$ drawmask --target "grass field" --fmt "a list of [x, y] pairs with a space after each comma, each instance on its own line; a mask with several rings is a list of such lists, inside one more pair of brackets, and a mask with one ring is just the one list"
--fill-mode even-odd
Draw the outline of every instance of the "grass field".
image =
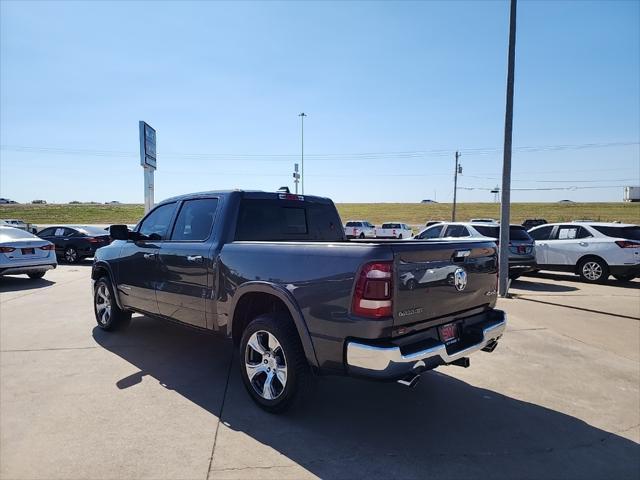
[[[29, 223], [40, 224], [93, 224], [136, 223], [143, 215], [143, 206], [139, 204], [99, 205], [81, 205], [53, 204], [47, 205], [14, 204], [0, 206], [0, 218], [17, 218]], [[589, 219], [599, 221], [617, 221], [640, 224], [640, 203], [577, 203], [569, 204], [547, 203], [512, 203], [512, 222], [520, 223], [527, 218], [543, 218], [550, 222]], [[359, 219], [369, 220], [377, 226], [386, 221], [400, 221], [413, 225], [422, 225], [428, 220], [450, 220], [452, 205], [444, 203], [432, 204], [390, 203], [348, 203], [336, 205], [343, 221]], [[457, 208], [457, 219], [461, 221], [476, 217], [499, 218], [499, 204], [491, 203], [460, 203]]]

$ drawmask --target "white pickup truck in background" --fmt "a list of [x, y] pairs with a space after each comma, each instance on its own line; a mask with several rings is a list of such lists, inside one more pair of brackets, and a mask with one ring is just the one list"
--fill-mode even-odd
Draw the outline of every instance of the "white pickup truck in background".
[[376, 229], [376, 238], [394, 238], [399, 239], [406, 238], [410, 238], [413, 236], [413, 232], [411, 228], [406, 224], [398, 222], [391, 222], [387, 223], [383, 223], [381, 228]]
[[367, 221], [361, 220], [354, 221], [347, 221], [344, 227], [346, 238], [376, 238], [376, 229], [374, 225]]

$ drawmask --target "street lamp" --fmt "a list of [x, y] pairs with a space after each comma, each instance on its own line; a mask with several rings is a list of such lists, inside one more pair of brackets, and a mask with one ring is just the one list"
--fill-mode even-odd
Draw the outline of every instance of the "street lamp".
[[303, 112], [298, 115], [301, 119], [301, 187], [302, 193], [304, 196], [304, 119], [307, 115]]

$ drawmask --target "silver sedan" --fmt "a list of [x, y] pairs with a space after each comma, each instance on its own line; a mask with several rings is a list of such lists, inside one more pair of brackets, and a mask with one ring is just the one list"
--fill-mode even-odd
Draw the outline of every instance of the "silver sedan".
[[14, 274], [25, 274], [34, 279], [42, 278], [47, 270], [56, 268], [57, 262], [55, 251], [55, 247], [52, 243], [42, 239], [28, 232], [12, 227], [0, 225], [0, 276]]

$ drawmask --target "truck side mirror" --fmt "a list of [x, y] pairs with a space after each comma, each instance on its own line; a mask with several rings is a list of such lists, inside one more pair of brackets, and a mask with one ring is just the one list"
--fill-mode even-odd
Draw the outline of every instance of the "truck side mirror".
[[112, 239], [117, 240], [129, 240], [129, 228], [125, 225], [111, 225], [109, 229], [109, 233]]

